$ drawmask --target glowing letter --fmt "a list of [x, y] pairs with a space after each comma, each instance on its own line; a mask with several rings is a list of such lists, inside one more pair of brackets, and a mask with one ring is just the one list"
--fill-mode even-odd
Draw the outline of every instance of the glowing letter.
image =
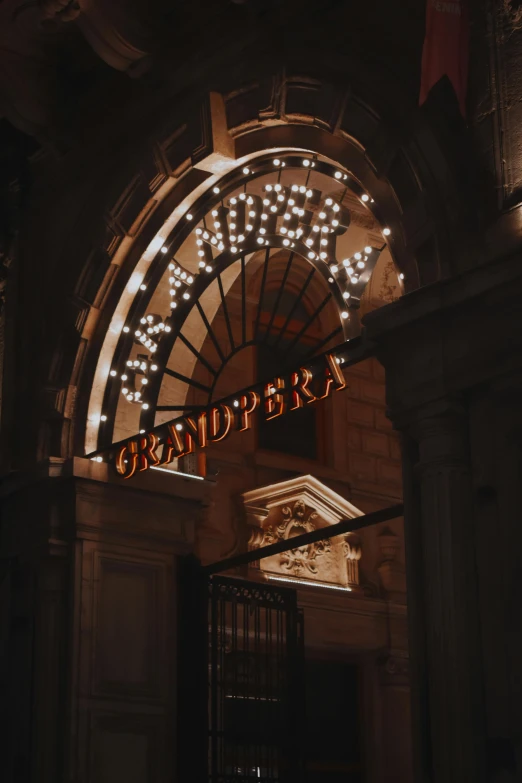
[[291, 387], [290, 385], [291, 397], [290, 410], [294, 410], [303, 407], [304, 402], [308, 403], [313, 402], [317, 399], [308, 387], [309, 384], [313, 377], [311, 372], [305, 368], [301, 368], [298, 372], [292, 373], [291, 378]]
[[285, 412], [285, 404], [283, 395], [280, 392], [284, 390], [284, 380], [280, 378], [275, 378], [273, 382], [265, 385], [265, 419], [268, 420], [275, 418], [281, 415]]
[[233, 417], [232, 411], [230, 407], [223, 404], [219, 404], [211, 409], [209, 413], [207, 425], [207, 436], [209, 442], [217, 442], [225, 438], [229, 433], [231, 428]]
[[248, 391], [240, 397], [239, 406], [236, 410], [236, 429], [239, 431], [245, 431], [251, 428], [251, 416], [252, 414], [260, 404], [260, 397], [255, 391]]

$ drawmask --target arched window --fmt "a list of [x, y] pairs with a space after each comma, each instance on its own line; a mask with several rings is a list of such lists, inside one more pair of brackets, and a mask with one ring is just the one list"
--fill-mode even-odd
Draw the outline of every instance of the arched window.
[[[272, 288], [265, 292], [262, 303], [260, 322], [260, 330], [265, 336], [270, 332], [270, 337], [258, 344], [256, 352], [256, 380], [263, 383], [290, 369], [296, 369], [299, 365], [321, 340], [318, 325], [311, 324], [306, 328], [310, 320], [310, 314], [303, 300], [302, 293], [288, 288]], [[316, 460], [320, 457], [320, 411], [318, 406], [305, 406], [300, 410], [294, 411], [292, 415], [266, 421], [261, 417], [259, 421], [258, 442], [259, 448]]]

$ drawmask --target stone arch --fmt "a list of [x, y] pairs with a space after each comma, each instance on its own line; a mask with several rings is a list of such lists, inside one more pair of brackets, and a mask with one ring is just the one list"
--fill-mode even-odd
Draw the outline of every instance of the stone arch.
[[[393, 229], [392, 250], [396, 263], [405, 276], [407, 291], [434, 281], [455, 271], [450, 238], [459, 214], [448, 215], [447, 204], [456, 204], [457, 193], [449, 161], [420, 113], [400, 95], [393, 112], [383, 99], [389, 79], [381, 78], [380, 96], [375, 97], [376, 78], [369, 75], [349, 90], [342, 75], [350, 63], [330, 56], [328, 66], [333, 82], [302, 75], [298, 65], [248, 81], [176, 107], [176, 112], [158, 122], [158, 111], [151, 119], [154, 128], [149, 133], [140, 128], [131, 148], [114, 150], [113, 160], [105, 172], [100, 165], [89, 174], [89, 158], [82, 160], [76, 173], [80, 184], [74, 208], [71, 194], [61, 194], [61, 205], [67, 202], [63, 222], [70, 227], [70, 234], [57, 240], [43, 213], [30, 218], [37, 235], [49, 238], [44, 249], [45, 272], [38, 281], [46, 293], [46, 305], [55, 309], [42, 337], [38, 378], [44, 391], [39, 399], [28, 389], [10, 401], [15, 409], [22, 403], [31, 414], [11, 417], [25, 422], [23, 435], [10, 433], [14, 465], [51, 455], [64, 457], [83, 453], [88, 393], [92, 386], [100, 348], [116, 306], [145, 250], [166, 221], [190, 200], [195, 191], [229, 158], [253, 155], [260, 150], [289, 146], [321, 153], [350, 169], [379, 205], [384, 219]], [[30, 356], [34, 330], [22, 327], [16, 338], [22, 356]], [[24, 287], [23, 264], [18, 272], [24, 308], [33, 309], [37, 295]], [[67, 160], [63, 161], [59, 177], [68, 183]], [[35, 254], [29, 238], [20, 253]], [[58, 283], [51, 293], [46, 277], [54, 277]], [[225, 75], [219, 78], [224, 85], [232, 79]], [[41, 301], [35, 309], [42, 315]]]

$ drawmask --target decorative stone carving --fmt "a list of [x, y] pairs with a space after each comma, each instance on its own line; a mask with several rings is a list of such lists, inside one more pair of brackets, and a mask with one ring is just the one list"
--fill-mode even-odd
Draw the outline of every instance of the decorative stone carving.
[[[242, 496], [244, 502], [246, 521], [252, 528], [248, 546], [251, 550], [282, 541], [289, 541], [297, 536], [334, 524], [340, 520], [357, 516], [361, 512], [332, 490], [311, 476], [301, 476], [293, 479], [250, 491]], [[359, 537], [353, 534], [338, 537], [287, 550], [283, 553], [260, 560], [256, 566], [268, 576], [305, 579], [343, 588], [350, 591], [359, 591], [359, 562], [361, 555], [361, 545]]]
[[[312, 509], [307, 513], [305, 503], [301, 500], [297, 500], [292, 509], [288, 505], [281, 509], [283, 520], [277, 527], [268, 527], [264, 536], [264, 544], [268, 544], [283, 540], [288, 540], [316, 529], [313, 519], [317, 518], [317, 513]], [[330, 541], [326, 540], [286, 551], [280, 555], [280, 562], [284, 568], [293, 572], [295, 576], [300, 577], [307, 570], [315, 576], [318, 572], [315, 559], [331, 551]]]
[[346, 560], [348, 586], [353, 590], [359, 590], [359, 562], [362, 553], [360, 540], [357, 535], [349, 533], [344, 538], [343, 545], [343, 549]]
[[402, 564], [396, 560], [396, 558], [400, 543], [399, 537], [389, 528], [385, 527], [380, 532], [377, 537], [381, 553], [381, 561], [378, 570], [382, 586], [389, 598], [400, 599], [402, 595], [405, 601], [406, 585], [405, 569]]

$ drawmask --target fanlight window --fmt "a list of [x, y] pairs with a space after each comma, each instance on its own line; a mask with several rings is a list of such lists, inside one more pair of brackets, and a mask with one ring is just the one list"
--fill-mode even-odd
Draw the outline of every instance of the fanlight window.
[[[360, 334], [359, 303], [377, 264], [392, 264], [384, 241], [390, 232], [379, 223], [377, 205], [348, 172], [311, 154], [289, 153], [278, 156], [262, 156], [235, 170], [211, 187], [180, 219], [168, 239], [159, 246], [142, 281], [136, 287], [132, 305], [120, 333], [110, 364], [100, 413], [97, 419], [99, 449], [124, 439], [224, 397], [256, 380], [268, 365], [314, 355]], [[248, 348], [257, 352], [257, 360], [244, 363], [245, 377], [240, 387], [228, 388], [224, 380], [235, 359]]]

